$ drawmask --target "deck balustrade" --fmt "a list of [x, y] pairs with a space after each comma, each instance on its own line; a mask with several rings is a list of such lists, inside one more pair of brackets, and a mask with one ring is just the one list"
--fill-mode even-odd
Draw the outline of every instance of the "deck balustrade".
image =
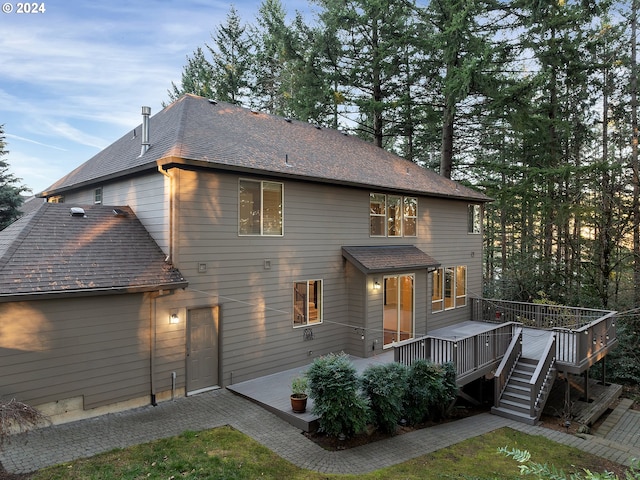
[[394, 355], [395, 361], [408, 365], [419, 359], [429, 360], [435, 363], [440, 364], [451, 362], [455, 364], [458, 384], [463, 385], [489, 372], [494, 365], [502, 358], [513, 336], [516, 324], [511, 322], [496, 326], [478, 334], [455, 338], [443, 338], [428, 335], [420, 338], [403, 341], [394, 345]]
[[490, 322], [514, 321], [526, 327], [551, 330], [555, 333], [555, 356], [559, 369], [572, 373], [581, 373], [606, 355], [617, 342], [615, 323], [616, 312], [606, 310], [543, 304], [539, 304], [477, 298], [471, 301], [472, 320]]
[[572, 373], [580, 373], [607, 354], [617, 342], [615, 324], [616, 312], [605, 310], [476, 298], [471, 300], [472, 320], [497, 324], [493, 327], [481, 333], [453, 338], [449, 337], [428, 335], [394, 344], [394, 355], [395, 361], [408, 365], [419, 359], [425, 359], [440, 364], [451, 362], [455, 364], [459, 386], [463, 385], [494, 370], [503, 358], [518, 328], [523, 327], [543, 329], [555, 332], [553, 356], [559, 369]]
[[472, 309], [472, 318], [477, 321], [503, 323], [508, 321], [520, 323], [525, 327], [544, 329], [563, 328], [577, 330], [614, 312], [606, 310], [594, 309], [556, 305], [520, 302], [491, 299], [476, 298], [471, 301]]

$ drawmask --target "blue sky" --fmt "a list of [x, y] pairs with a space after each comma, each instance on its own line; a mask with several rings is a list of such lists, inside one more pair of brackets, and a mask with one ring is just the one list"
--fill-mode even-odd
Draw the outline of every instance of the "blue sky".
[[[40, 192], [141, 122], [141, 105], [150, 106], [154, 115], [168, 99], [167, 91], [173, 82], [178, 83], [187, 57], [199, 46], [212, 43], [211, 35], [225, 20], [233, 3], [243, 23], [254, 23], [261, 0], [228, 2], [197, 0], [108, 0], [52, 0], [44, 2], [45, 13], [16, 14], [18, 2], [10, 2], [14, 12], [0, 14], [0, 124], [4, 124], [10, 171], [35, 193]], [[306, 0], [281, 0], [288, 14], [309, 8]]]

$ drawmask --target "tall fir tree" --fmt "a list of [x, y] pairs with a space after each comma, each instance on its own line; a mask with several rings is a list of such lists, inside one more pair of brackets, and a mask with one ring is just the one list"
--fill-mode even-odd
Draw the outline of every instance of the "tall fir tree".
[[214, 45], [206, 45], [212, 57], [211, 68], [211, 79], [216, 96], [216, 99], [235, 104], [247, 103], [250, 96], [249, 85], [249, 73], [251, 66], [251, 56], [249, 39], [246, 33], [246, 27], [242, 23], [236, 9], [232, 6], [226, 18], [226, 23], [218, 27], [212, 37]]
[[9, 171], [9, 164], [5, 157], [10, 153], [6, 148], [6, 139], [4, 131], [4, 125], [0, 125], [0, 230], [4, 229], [20, 216], [20, 208], [23, 202], [23, 198], [21, 194], [30, 191], [25, 185], [18, 185], [21, 180]]
[[[168, 92], [170, 103], [175, 101], [183, 95], [187, 93], [193, 94], [209, 98], [214, 98], [215, 94], [213, 67], [207, 60], [201, 47], [198, 47], [191, 57], [187, 56], [187, 63], [182, 73], [180, 85], [179, 86], [172, 82], [172, 87]], [[166, 106], [165, 102], [162, 106]]]

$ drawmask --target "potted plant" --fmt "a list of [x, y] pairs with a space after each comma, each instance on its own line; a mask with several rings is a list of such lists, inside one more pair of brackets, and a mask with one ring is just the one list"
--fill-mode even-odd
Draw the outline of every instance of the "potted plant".
[[294, 413], [303, 413], [306, 411], [306, 407], [308, 395], [308, 380], [306, 376], [302, 375], [296, 377], [292, 380], [291, 387], [291, 403], [292, 409]]

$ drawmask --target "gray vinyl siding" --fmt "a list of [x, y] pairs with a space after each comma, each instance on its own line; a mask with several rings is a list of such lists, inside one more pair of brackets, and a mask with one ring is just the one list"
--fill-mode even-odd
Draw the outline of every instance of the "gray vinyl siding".
[[65, 201], [69, 206], [78, 205], [92, 205], [94, 201], [95, 188], [102, 187], [103, 205], [128, 206], [132, 208], [138, 218], [165, 254], [169, 254], [169, 207], [170, 195], [168, 190], [169, 186], [169, 179], [158, 172], [153, 172], [145, 175], [137, 176], [102, 185], [96, 185], [86, 189], [65, 193]]
[[0, 385], [0, 398], [10, 397], [36, 405], [82, 396], [85, 409], [106, 405], [143, 396], [149, 394], [149, 329], [148, 302], [142, 294], [138, 294], [0, 304], [0, 329], [3, 333], [0, 343], [0, 362], [2, 373]]
[[470, 320], [470, 297], [481, 297], [482, 287], [482, 235], [468, 233], [468, 225], [467, 221], [468, 203], [461, 201], [451, 201], [440, 199], [425, 199], [429, 209], [430, 223], [422, 222], [419, 227], [419, 236], [429, 235], [432, 239], [429, 254], [440, 262], [442, 267], [465, 265], [467, 269], [467, 306], [435, 313], [431, 313], [431, 304], [432, 278], [429, 274], [428, 293], [428, 331], [447, 326], [463, 321]]
[[[479, 291], [481, 268], [480, 236], [467, 235], [467, 203], [419, 197], [419, 238], [372, 238], [369, 234], [369, 190], [284, 180], [284, 233], [282, 237], [238, 236], [238, 179], [275, 180], [267, 177], [238, 176], [233, 174], [176, 170], [171, 172], [174, 182], [176, 216], [175, 238], [179, 240], [173, 261], [189, 281], [189, 287], [175, 299], [187, 307], [204, 303], [221, 306], [220, 358], [221, 384], [225, 385], [305, 364], [319, 355], [343, 350], [358, 356], [375, 354], [371, 347], [382, 326], [382, 306], [371, 292], [367, 276], [349, 269], [341, 255], [341, 247], [347, 245], [415, 245], [446, 265], [467, 264], [469, 291]], [[324, 324], [310, 326], [314, 340], [303, 339], [304, 328], [294, 328], [292, 324], [293, 282], [313, 279], [323, 279]], [[431, 314], [429, 275], [424, 270], [403, 272], [415, 274], [416, 334], [423, 333], [434, 325], [469, 319], [467, 308], [445, 312], [438, 318]], [[365, 319], [367, 329], [365, 345], [355, 330]], [[207, 265], [207, 273], [197, 273], [200, 262]], [[271, 260], [271, 269], [264, 269], [265, 260]], [[378, 343], [378, 353], [382, 348], [381, 334]], [[469, 252], [477, 248], [474, 258]]]

